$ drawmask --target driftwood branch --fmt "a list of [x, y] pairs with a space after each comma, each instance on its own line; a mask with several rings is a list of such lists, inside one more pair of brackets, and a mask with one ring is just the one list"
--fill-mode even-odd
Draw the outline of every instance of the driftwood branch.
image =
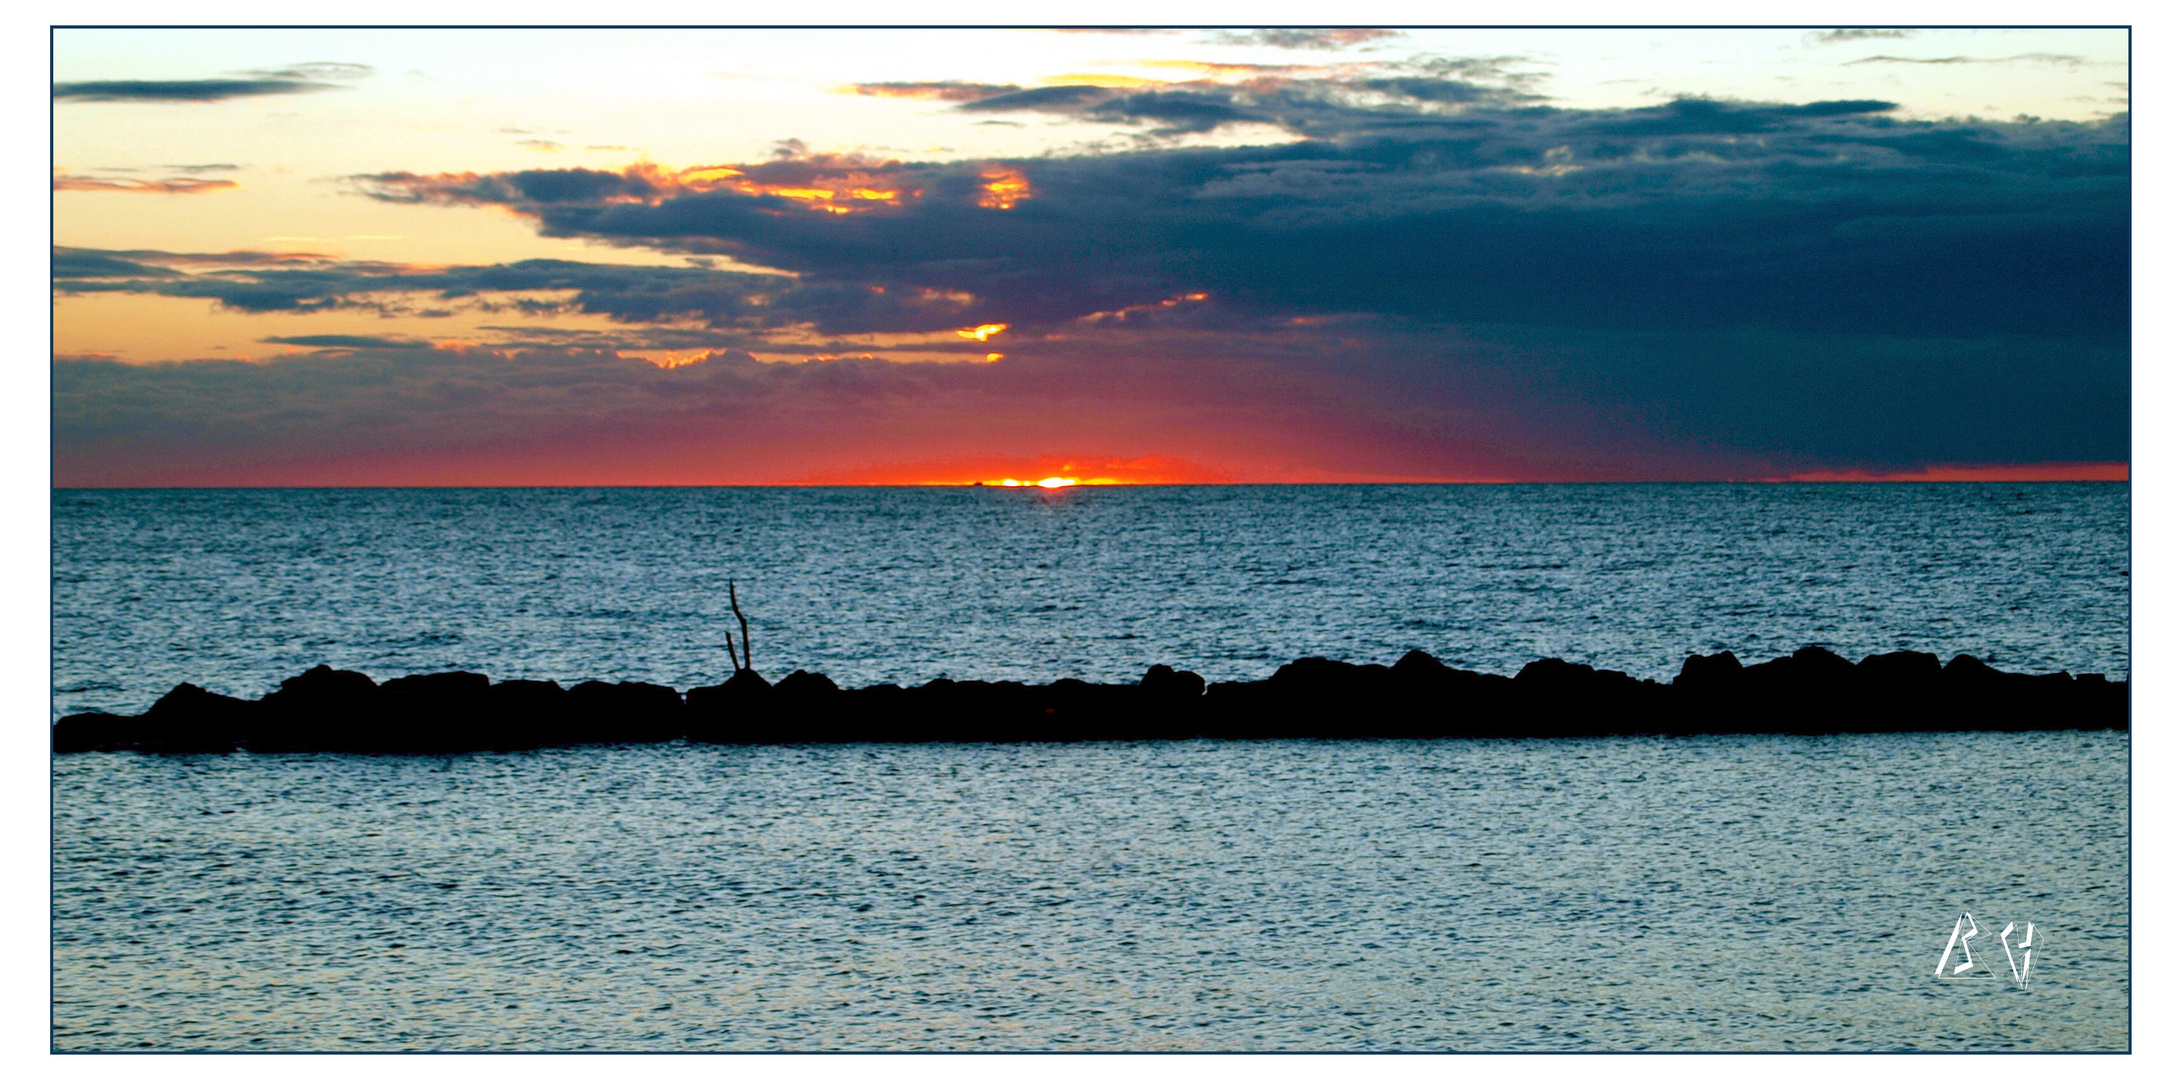
[[[743, 656], [738, 670], [751, 669], [749, 624], [740, 609], [736, 596], [734, 583], [731, 578], [729, 584], [731, 609], [741, 627], [743, 639]], [[734, 651], [734, 637], [730, 631], [728, 641], [732, 662]]]

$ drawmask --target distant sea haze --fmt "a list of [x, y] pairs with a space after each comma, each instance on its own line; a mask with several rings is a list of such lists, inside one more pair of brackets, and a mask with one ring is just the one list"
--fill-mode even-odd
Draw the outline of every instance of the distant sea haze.
[[249, 698], [320, 662], [385, 678], [455, 669], [508, 678], [641, 680], [685, 689], [727, 676], [730, 578], [750, 619], [756, 667], [775, 679], [798, 667], [823, 672], [844, 686], [960, 679], [1133, 681], [1155, 662], [1196, 671], [1210, 680], [1261, 678], [1299, 655], [1388, 664], [1415, 647], [1456, 666], [1507, 674], [1548, 655], [1666, 680], [1689, 654], [1729, 650], [1755, 662], [1817, 643], [1852, 658], [1899, 649], [1974, 655], [2007, 670], [2130, 673], [2127, 484], [1945, 484], [1113, 487], [1060, 489], [537, 489], [65, 490], [54, 493], [54, 711], [141, 711], [179, 681]]

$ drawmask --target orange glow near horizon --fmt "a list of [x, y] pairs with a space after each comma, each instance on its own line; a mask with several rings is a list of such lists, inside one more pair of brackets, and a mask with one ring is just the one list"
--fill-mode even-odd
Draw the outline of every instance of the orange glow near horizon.
[[[1011, 488], [1032, 487], [1050, 490], [1078, 486], [1111, 486], [1128, 484], [1132, 481], [1103, 477], [1086, 478], [1052, 476], [1033, 481], [1008, 478], [991, 481], [971, 481], [968, 486], [1006, 487]], [[928, 486], [963, 486], [958, 484], [927, 485]]]
[[643, 359], [663, 369], [672, 369], [699, 363], [721, 354], [723, 350], [704, 348], [680, 350], [618, 350], [616, 355], [623, 359]]
[[985, 180], [977, 205], [988, 209], [1011, 210], [1020, 202], [1031, 198], [1032, 192], [1026, 175], [1020, 170], [1012, 167], [996, 165], [985, 170], [980, 176]]
[[1239, 479], [1228, 472], [1183, 459], [1158, 454], [1133, 458], [1102, 456], [1063, 457], [1059, 456], [1018, 457], [1011, 455], [920, 461], [877, 462], [863, 467], [832, 469], [798, 478], [800, 483], [819, 485], [871, 486], [974, 486], [1028, 488], [1055, 490], [1068, 487], [1228, 483]]
[[991, 337], [1007, 330], [1011, 324], [1003, 323], [988, 323], [974, 327], [959, 329], [954, 332], [959, 336], [966, 339], [973, 339], [983, 343]]

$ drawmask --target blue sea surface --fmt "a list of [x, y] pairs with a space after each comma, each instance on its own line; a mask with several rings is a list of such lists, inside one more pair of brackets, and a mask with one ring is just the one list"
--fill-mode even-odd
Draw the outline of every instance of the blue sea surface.
[[[2114, 731], [1782, 737], [732, 747], [676, 744], [441, 756], [75, 754], [53, 758], [53, 1047], [62, 1050], [2124, 1050], [2130, 1040], [2129, 734]], [[1691, 651], [1764, 659], [1817, 643], [1853, 658], [1899, 648], [1977, 655], [2009, 670], [2129, 673], [2129, 488], [2122, 484], [963, 489], [55, 491], [53, 711], [140, 710], [181, 680], [252, 698], [322, 661], [384, 678], [457, 668], [513, 677], [643, 679], [685, 688], [725, 676], [728, 579], [736, 580], [762, 672], [820, 669], [846, 685], [962, 678], [1133, 680], [1152, 662], [1254, 679], [1303, 654], [1388, 663], [1410, 648], [1504, 675], [1546, 655], [1667, 679]], [[1989, 980], [1946, 981], [1933, 972], [1962, 913], [1989, 932], [2032, 921], [2045, 939], [2024, 985], [1983, 941]]]
[[[63, 1050], [2115, 1050], [2129, 1047], [2127, 735], [2056, 733], [1656, 739], [607, 748], [433, 758], [77, 754], [55, 760], [54, 1045]], [[1987, 980], [1945, 982], [1933, 973], [1962, 912], [1983, 925]], [[2029, 921], [2045, 936], [2027, 987], [2017, 987], [1994, 940]]]

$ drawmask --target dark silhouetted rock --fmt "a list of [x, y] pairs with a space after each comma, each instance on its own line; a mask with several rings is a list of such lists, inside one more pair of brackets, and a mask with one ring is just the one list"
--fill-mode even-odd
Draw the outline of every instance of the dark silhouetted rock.
[[142, 716], [136, 749], [161, 753], [228, 753], [234, 751], [245, 736], [253, 711], [253, 703], [207, 691], [193, 684], [182, 683], [166, 694]]
[[1850, 730], [1866, 720], [1855, 708], [1856, 690], [1855, 664], [1830, 651], [1816, 646], [1799, 649], [1790, 656], [1745, 667], [1737, 692], [1740, 702], [1738, 727], [1764, 719], [1768, 731], [1797, 734], [1812, 734]]
[[384, 723], [364, 736], [375, 743], [374, 749], [391, 753], [455, 753], [492, 748], [490, 712], [488, 698], [490, 679], [481, 673], [447, 672], [396, 678], [378, 686]]
[[686, 734], [685, 705], [682, 695], [670, 687], [640, 682], [607, 683], [600, 681], [586, 681], [569, 688], [567, 706], [576, 730], [569, 738], [572, 743], [655, 743], [681, 738]]
[[1738, 682], [1744, 669], [1740, 661], [1732, 651], [1722, 652], [1705, 656], [1693, 655], [1687, 657], [1679, 673], [1671, 684], [1679, 689], [1703, 691], [1724, 690], [1732, 687]]
[[505, 680], [491, 685], [487, 691], [483, 708], [483, 721], [476, 736], [481, 748], [495, 750], [523, 750], [574, 744], [577, 740], [567, 691], [554, 680]]
[[937, 679], [911, 689], [889, 684], [845, 691], [823, 674], [798, 670], [772, 685], [752, 670], [681, 696], [664, 685], [586, 681], [566, 691], [553, 682], [518, 680], [498, 684], [466, 671], [413, 676], [378, 685], [363, 674], [316, 666], [255, 703], [181, 684], [139, 718], [89, 712], [60, 719], [51, 730], [54, 753], [132, 749], [154, 752], [294, 751], [436, 753], [689, 739], [722, 743], [1047, 741], [1177, 739], [1578, 737], [1625, 734], [1788, 733], [1984, 730], [2129, 729], [2129, 686], [2095, 675], [2010, 673], [1965, 654], [1943, 666], [1932, 654], [1895, 651], [1854, 664], [1823, 648], [1809, 647], [1777, 660], [1744, 667], [1732, 653], [1688, 657], [1671, 685], [1556, 659], [1535, 660], [1513, 678], [1456, 669], [1421, 651], [1410, 651], [1391, 667], [1308, 657], [1284, 665], [1266, 680], [1206, 685], [1201, 677], [1158, 664], [1135, 684], [1105, 685], [1066, 677], [1046, 685]]
[[1203, 695], [1206, 684], [1202, 676], [1190, 671], [1179, 671], [1167, 665], [1161, 664], [1149, 668], [1138, 684], [1146, 693], [1148, 699], [1163, 702], [1192, 702]]
[[320, 665], [282, 682], [281, 688], [261, 700], [243, 744], [249, 749], [262, 752], [301, 751], [375, 752], [388, 743], [390, 734], [376, 685], [367, 675]]
[[1937, 656], [1928, 653], [1900, 651], [1868, 657], [1856, 665], [1856, 689], [1862, 700], [1857, 706], [1862, 729], [1892, 731], [1932, 730], [1945, 724], [1945, 700], [1942, 666]]
[[123, 716], [102, 712], [85, 712], [62, 717], [53, 725], [51, 736], [53, 753], [71, 753], [127, 750], [135, 748], [139, 740], [142, 723], [138, 717]]
[[1520, 733], [1510, 705], [1514, 683], [1509, 677], [1452, 668], [1424, 651], [1412, 650], [1399, 659], [1390, 672], [1390, 697], [1383, 722], [1388, 736], [1401, 738], [1504, 737]]
[[1264, 682], [1217, 683], [1207, 688], [1204, 705], [1207, 715], [1207, 734], [1229, 739], [1344, 738], [1384, 735], [1384, 702], [1394, 684], [1391, 669], [1383, 665], [1356, 665], [1320, 657], [1305, 657], [1284, 665]]
[[773, 741], [767, 736], [772, 722], [770, 706], [771, 686], [755, 669], [740, 669], [726, 682], [714, 686], [693, 688], [685, 695], [687, 735], [691, 740], [724, 743]]
[[1626, 673], [1548, 658], [1529, 663], [1513, 678], [1513, 708], [1524, 724], [1513, 734], [1552, 737], [1650, 733], [1660, 731], [1666, 722], [1660, 715], [1664, 686], [1632, 678]]
[[777, 701], [784, 705], [797, 704], [825, 700], [840, 692], [840, 688], [827, 676], [820, 674], [797, 669], [773, 686]]

